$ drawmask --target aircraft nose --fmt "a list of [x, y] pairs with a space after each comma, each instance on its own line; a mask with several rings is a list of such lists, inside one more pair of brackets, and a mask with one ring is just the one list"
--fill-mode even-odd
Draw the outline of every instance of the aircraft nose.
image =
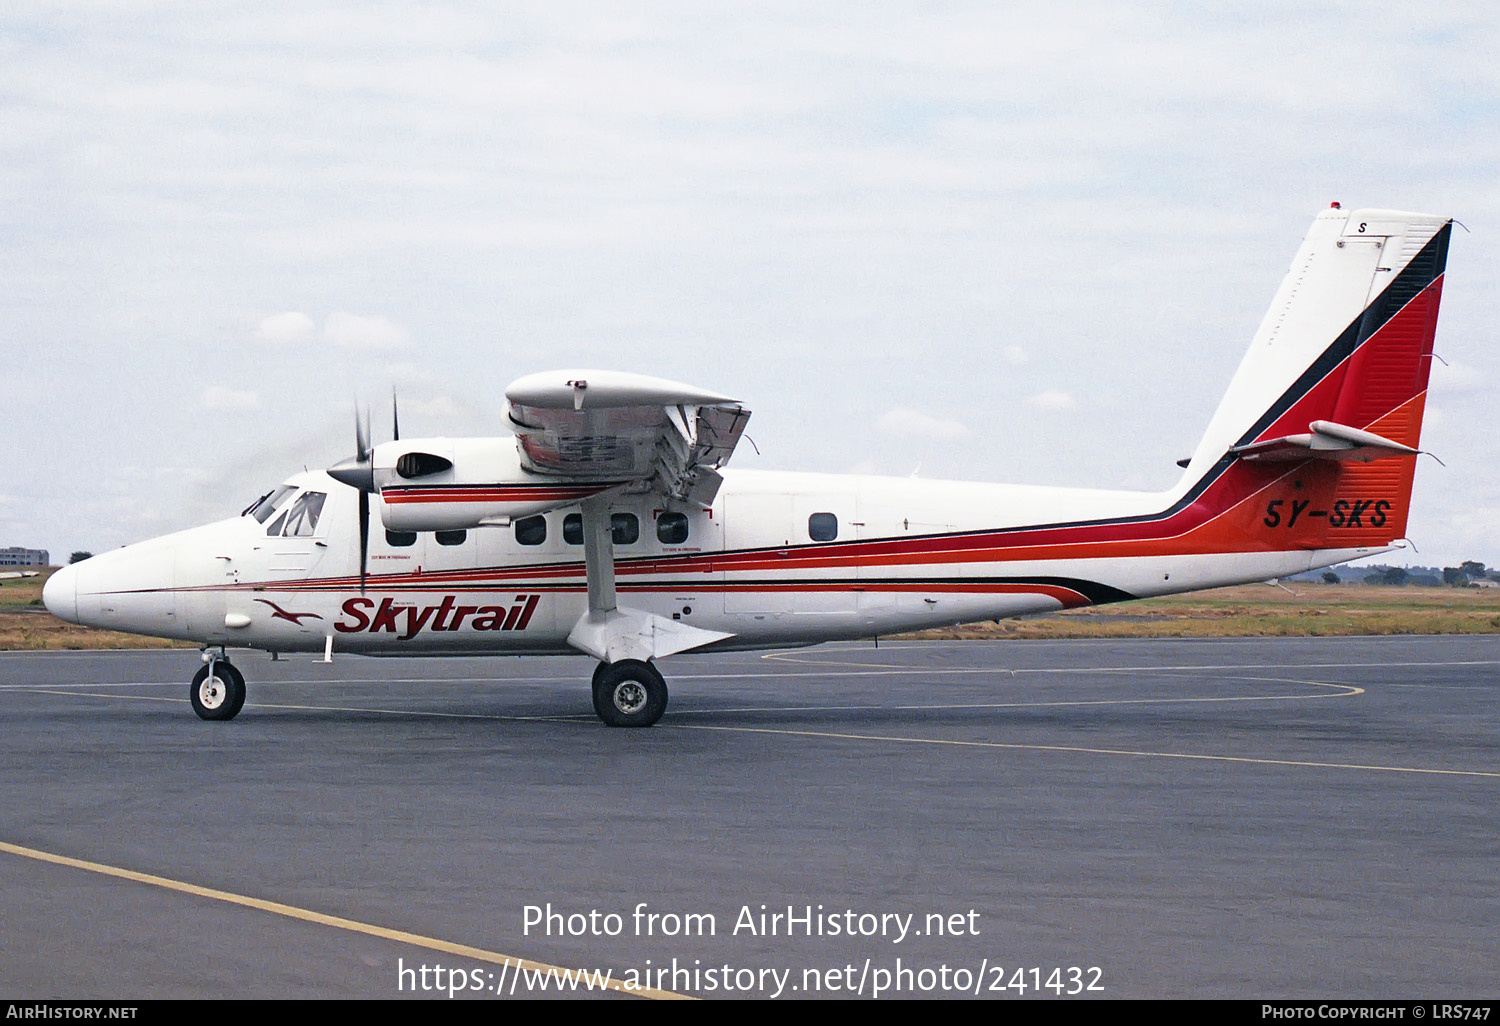
[[45, 606], [54, 617], [70, 622], [78, 623], [77, 610], [77, 582], [78, 572], [75, 565], [68, 565], [54, 572], [44, 585], [42, 595]]

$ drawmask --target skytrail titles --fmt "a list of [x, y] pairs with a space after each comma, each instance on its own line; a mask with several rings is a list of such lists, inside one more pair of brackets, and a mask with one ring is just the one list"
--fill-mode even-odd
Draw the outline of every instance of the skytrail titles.
[[420, 606], [396, 603], [391, 597], [384, 598], [377, 607], [372, 599], [361, 597], [350, 598], [343, 603], [342, 610], [347, 620], [341, 619], [333, 625], [340, 633], [383, 632], [397, 633], [401, 641], [412, 639], [425, 625], [438, 632], [458, 631], [471, 615], [470, 626], [476, 631], [524, 631], [530, 621], [541, 595], [517, 594], [512, 605], [457, 605], [457, 596], [445, 595], [440, 604]]

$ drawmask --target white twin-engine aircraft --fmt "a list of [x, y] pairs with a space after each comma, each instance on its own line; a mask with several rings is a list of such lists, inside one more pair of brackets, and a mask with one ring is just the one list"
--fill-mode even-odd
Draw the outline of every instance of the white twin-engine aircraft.
[[1149, 493], [725, 470], [750, 416], [740, 402], [702, 388], [630, 374], [576, 369], [525, 376], [506, 388], [512, 437], [404, 440], [369, 446], [367, 427], [356, 431], [358, 454], [324, 472], [300, 473], [251, 504], [239, 517], [137, 544], [60, 569], [44, 586], [51, 613], [80, 624], [198, 642], [205, 661], [189, 688], [194, 711], [205, 719], [231, 720], [245, 701], [245, 683], [226, 649], [403, 654], [587, 653], [600, 661], [593, 677], [593, 708], [607, 725], [648, 727], [662, 716], [669, 694], [655, 661], [682, 651], [769, 648], [866, 637], [1263, 580], [1387, 551], [1405, 532], [1451, 222], [1443, 217], [1374, 209], [1345, 212], [1336, 204], [1317, 216], [1223, 400], [1175, 488]]

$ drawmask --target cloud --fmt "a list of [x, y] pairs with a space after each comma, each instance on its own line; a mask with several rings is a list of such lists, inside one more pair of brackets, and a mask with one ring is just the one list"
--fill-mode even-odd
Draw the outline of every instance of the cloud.
[[428, 367], [408, 362], [387, 363], [380, 371], [396, 384], [406, 386], [418, 385], [425, 386], [434, 386], [442, 381], [441, 377]]
[[[1488, 130], [1500, 99], [1499, 20], [1476, 2], [1350, 18], [1348, 5], [1271, 4], [1193, 12], [1155, 5], [886, 5], [867, 18], [809, 5], [633, 5], [602, 13], [574, 4], [518, 5], [503, 18], [466, 6], [222, 4], [191, 18], [159, 18], [144, 0], [89, 5], [48, 0], [0, 22], [5, 129], [0, 135], [0, 184], [13, 224], [0, 235], [0, 265], [22, 303], [0, 324], [0, 346], [30, 354], [10, 447], [49, 455], [33, 519], [44, 548], [107, 547], [126, 530], [87, 505], [91, 479], [120, 454], [87, 435], [99, 410], [110, 409], [121, 449], [154, 451], [189, 433], [219, 460], [255, 443], [283, 447], [249, 469], [274, 481], [311, 455], [282, 445], [329, 427], [321, 461], [349, 455], [347, 400], [361, 390], [386, 425], [391, 380], [398, 382], [407, 433], [469, 431], [448, 406], [419, 410], [417, 399], [446, 395], [485, 411], [475, 434], [498, 430], [505, 380], [550, 365], [595, 364], [730, 385], [757, 409], [750, 433], [768, 445], [766, 465], [824, 471], [862, 459], [868, 439], [842, 428], [821, 384], [836, 380], [879, 405], [913, 402], [930, 414], [889, 413], [904, 453], [942, 448], [957, 413], [985, 437], [1011, 438], [1182, 376], [1228, 381], [1314, 210], [1330, 200], [1450, 210], [1475, 226], [1500, 223], [1500, 133]], [[1471, 457], [1419, 476], [1418, 493], [1465, 503], [1500, 457], [1500, 436], [1482, 431], [1485, 386], [1433, 368], [1431, 447]], [[1438, 346], [1490, 382], [1500, 381], [1500, 350], [1485, 344], [1500, 277], [1471, 271], [1500, 265], [1500, 232], [1456, 236]], [[1079, 431], [1037, 446], [977, 445], [947, 463], [922, 451], [931, 473], [985, 477], [1117, 476], [1117, 461]], [[1180, 423], [1188, 448], [1218, 399], [1213, 387], [1162, 390], [1108, 421], [1123, 443]], [[243, 413], [207, 417], [191, 393], [208, 380], [255, 392], [278, 413], [247, 439]], [[191, 512], [222, 513], [223, 489]], [[1359, 59], [1327, 61], [1327, 38]], [[1497, 562], [1500, 533], [1477, 534]], [[886, 455], [868, 469], [905, 472]]]
[[205, 409], [230, 412], [242, 412], [258, 409], [261, 404], [259, 395], [255, 391], [230, 389], [220, 386], [206, 386], [200, 394], [200, 403]]
[[1435, 360], [1432, 365], [1431, 376], [1431, 387], [1440, 396], [1446, 393], [1465, 393], [1477, 391], [1485, 387], [1487, 382], [1486, 376], [1480, 369], [1453, 360], [1446, 365], [1439, 360]]
[[316, 327], [312, 318], [300, 312], [293, 311], [273, 315], [262, 320], [256, 330], [256, 337], [268, 343], [281, 344], [298, 343], [310, 341], [314, 335]]
[[450, 397], [441, 395], [426, 399], [417, 398], [402, 401], [403, 412], [408, 412], [412, 415], [431, 418], [455, 418], [464, 416], [473, 412]]
[[950, 439], [966, 437], [971, 433], [968, 427], [954, 419], [934, 417], [902, 406], [889, 411], [879, 419], [878, 424], [881, 430], [889, 434], [905, 436], [914, 435]]
[[1074, 409], [1078, 404], [1074, 396], [1067, 392], [1059, 390], [1048, 390], [1027, 398], [1024, 403], [1032, 409], [1050, 411]]
[[409, 341], [409, 336], [405, 330], [385, 318], [377, 316], [366, 317], [342, 312], [336, 312], [329, 315], [325, 322], [324, 333], [328, 342], [337, 347], [354, 349], [379, 350], [403, 348]]

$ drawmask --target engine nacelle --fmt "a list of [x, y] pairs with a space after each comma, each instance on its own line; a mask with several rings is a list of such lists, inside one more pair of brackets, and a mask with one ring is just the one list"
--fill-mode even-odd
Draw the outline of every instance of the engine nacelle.
[[502, 525], [518, 519], [577, 503], [586, 498], [620, 486], [621, 481], [584, 482], [556, 480], [523, 468], [513, 437], [449, 439], [445, 438], [404, 440], [377, 445], [372, 454], [374, 479], [382, 523], [392, 531], [421, 532], [469, 529], [489, 525]]

